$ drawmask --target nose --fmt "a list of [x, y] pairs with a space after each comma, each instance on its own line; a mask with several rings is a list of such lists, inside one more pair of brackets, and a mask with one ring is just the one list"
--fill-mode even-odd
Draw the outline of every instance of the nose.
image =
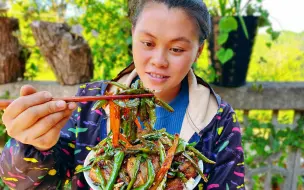
[[153, 56], [152, 63], [155, 67], [157, 67], [162, 68], [160, 67], [167, 68], [169, 64], [169, 63], [167, 59], [166, 52], [164, 49], [158, 48], [160, 49], [156, 49]]

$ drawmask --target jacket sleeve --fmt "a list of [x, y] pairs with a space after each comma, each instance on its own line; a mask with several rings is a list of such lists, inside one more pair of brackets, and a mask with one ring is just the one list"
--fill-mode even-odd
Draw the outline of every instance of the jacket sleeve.
[[23, 144], [14, 139], [10, 139], [6, 144], [2, 152], [0, 160], [0, 174], [4, 183], [12, 189], [35, 189], [33, 188], [46, 189], [61, 186], [64, 179], [69, 178], [73, 170], [74, 155], [75, 139], [75, 134], [71, 133], [77, 124], [77, 111], [74, 112], [61, 132], [59, 140], [55, 146], [48, 151], [43, 152], [36, 149], [30, 145]]
[[226, 105], [226, 108], [219, 110], [223, 112], [217, 116], [218, 122], [216, 133], [217, 138], [215, 138], [213, 153], [216, 155], [216, 163], [209, 173], [209, 178], [208, 182], [205, 186], [205, 189], [209, 190], [213, 189], [222, 189], [226, 190], [231, 189], [245, 189], [244, 184], [244, 156], [241, 141], [241, 133], [240, 126], [237, 120], [236, 115], [232, 108], [228, 105]]

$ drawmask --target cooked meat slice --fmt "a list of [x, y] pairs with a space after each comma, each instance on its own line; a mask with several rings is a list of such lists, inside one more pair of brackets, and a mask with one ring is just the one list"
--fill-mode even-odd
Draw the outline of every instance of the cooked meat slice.
[[166, 186], [165, 190], [183, 190], [184, 186], [183, 181], [182, 183], [181, 179], [177, 178], [173, 179], [169, 179]]
[[148, 163], [144, 162], [140, 164], [140, 169], [133, 187], [135, 187], [135, 188], [140, 186], [144, 184], [145, 184], [145, 181], [146, 183], [148, 177], [147, 174], [148, 176], [147, 171], [148, 173], [147, 168], [147, 164]]
[[161, 166], [160, 163], [160, 159], [158, 155], [152, 155], [151, 157], [154, 170], [155, 173], [159, 173], [158, 172]]
[[93, 168], [92, 168], [89, 173], [89, 177], [91, 178], [93, 182], [98, 183], [99, 183], [99, 181], [95, 172]]
[[194, 178], [198, 175], [197, 174], [196, 170], [192, 165], [190, 161], [185, 161], [184, 163], [180, 165], [178, 169], [184, 174], [187, 179]]

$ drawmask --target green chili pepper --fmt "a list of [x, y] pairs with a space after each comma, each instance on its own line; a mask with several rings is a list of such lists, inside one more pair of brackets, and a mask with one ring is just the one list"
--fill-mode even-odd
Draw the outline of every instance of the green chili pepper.
[[138, 148], [136, 147], [129, 147], [124, 151], [131, 152], [137, 152], [150, 153], [150, 154], [154, 153], [158, 153], [158, 151], [154, 150], [149, 147]]
[[159, 149], [160, 161], [162, 165], [164, 161], [165, 160], [166, 154], [165, 149], [162, 143], [159, 141]]
[[184, 156], [188, 159], [199, 174], [200, 174], [206, 184], [208, 181], [207, 179], [199, 167], [195, 162], [188, 154], [184, 152], [183, 155]]
[[139, 187], [134, 189], [135, 190], [148, 190], [153, 183], [154, 182], [155, 174], [152, 162], [150, 161], [152, 160], [147, 160], [148, 166], [148, 178], [147, 182], [143, 185]]
[[175, 153], [175, 155], [176, 155], [180, 153], [185, 151], [186, 150], [186, 146], [187, 144], [184, 140], [180, 139], [179, 140], [178, 146]]
[[76, 174], [86, 171], [90, 170], [92, 167], [92, 165], [87, 165], [89, 166], [83, 167], [75, 172], [75, 174]]
[[110, 84], [118, 87], [124, 90], [126, 90], [130, 88], [125, 85], [124, 84], [113, 81], [108, 81], [104, 83], [106, 84]]
[[151, 98], [146, 98], [145, 101], [147, 105], [151, 108], [155, 108], [155, 106], [154, 101], [153, 103], [154, 98], [150, 99]]
[[144, 121], [148, 119], [147, 111], [146, 107], [145, 98], [142, 98], [140, 102], [139, 114], [141, 122], [142, 121]]
[[150, 122], [146, 120], [144, 121], [143, 122], [144, 125], [148, 131], [152, 131], [153, 129], [150, 123], [148, 123]]
[[131, 127], [130, 136], [130, 140], [129, 138], [130, 142], [134, 142], [137, 138], [137, 127], [134, 122], [132, 122]]
[[131, 88], [136, 89], [140, 88], [139, 87], [139, 81], [141, 80], [137, 79], [131, 86]]
[[137, 108], [138, 107], [140, 103], [140, 99], [138, 98], [134, 98], [136, 99], [132, 99], [126, 102], [126, 106], [129, 108]]
[[98, 100], [93, 106], [91, 109], [92, 110], [100, 109], [101, 108], [108, 104], [108, 101], [106, 100]]
[[125, 182], [124, 185], [119, 189], [121, 190], [125, 190], [127, 188], [127, 184]]
[[195, 153], [196, 156], [201, 160], [207, 163], [214, 164], [215, 164], [215, 162], [211, 160], [210, 160], [206, 157], [200, 152], [192, 146], [187, 146], [186, 148], [194, 153]]
[[116, 181], [116, 179], [119, 173], [121, 166], [123, 162], [124, 157], [124, 153], [123, 151], [119, 151], [115, 154], [114, 159], [114, 165], [109, 179], [106, 187], [105, 190], [112, 190]]
[[170, 112], [174, 112], [174, 110], [170, 105], [163, 101], [157, 98], [155, 98], [155, 103], [160, 106], [164, 108], [165, 109]]
[[120, 178], [122, 179], [125, 184], [129, 184], [130, 179], [125, 168], [121, 168], [121, 169], [119, 173]]
[[166, 186], [167, 177], [167, 173], [164, 178], [161, 182], [157, 188], [157, 190], [165, 190]]
[[178, 177], [184, 182], [182, 183], [186, 183], [188, 180], [182, 172], [177, 172], [177, 177]]
[[110, 137], [107, 137], [105, 138], [101, 141], [94, 147], [91, 149], [95, 151], [100, 149], [101, 148], [105, 145], [109, 138]]
[[130, 190], [133, 186], [134, 182], [135, 183], [139, 169], [140, 165], [141, 157], [141, 155], [138, 155], [136, 158], [134, 166], [132, 169], [131, 174], [132, 172], [131, 180], [129, 184], [128, 185], [127, 190]]
[[120, 100], [113, 100], [113, 102], [117, 105], [122, 108], [133, 108], [137, 107], [140, 103], [139, 99], [137, 98], [129, 100], [127, 102]]
[[120, 107], [125, 108], [127, 107], [125, 102], [121, 100], [113, 100], [114, 103]]
[[97, 176], [97, 178], [100, 183], [100, 187], [103, 189], [105, 189], [106, 185], [106, 181], [103, 176], [99, 167], [97, 166], [95, 170], [95, 172]]
[[121, 125], [123, 130], [123, 133], [127, 138], [130, 133], [130, 121], [123, 120]]
[[127, 90], [123, 90], [118, 93], [121, 95], [127, 95], [138, 94], [142, 94], [146, 93], [146, 91], [142, 89], [125, 89]]

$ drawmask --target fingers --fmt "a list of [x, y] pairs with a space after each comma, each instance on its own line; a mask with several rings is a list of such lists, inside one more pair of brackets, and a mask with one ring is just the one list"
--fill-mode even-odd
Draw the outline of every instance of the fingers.
[[20, 97], [14, 101], [7, 107], [6, 111], [6, 115], [10, 115], [10, 119], [12, 119], [16, 118], [19, 114], [23, 112], [27, 109], [34, 106], [42, 104], [51, 100], [52, 96], [49, 92], [43, 91], [45, 92], [39, 92], [29, 95]]
[[37, 91], [33, 86], [29, 85], [25, 85], [21, 87], [20, 92], [20, 96], [26, 96], [37, 92]]
[[[58, 126], [59, 124], [61, 128], [61, 125], [58, 123], [61, 123], [65, 118], [69, 118], [71, 116], [72, 112], [72, 110], [66, 110], [64, 111], [55, 113], [47, 116], [43, 118], [36, 123], [31, 127], [24, 132], [27, 133], [28, 133], [31, 139], [35, 139], [41, 136], [42, 136], [48, 132], [53, 128]], [[32, 132], [35, 131], [35, 133]]]
[[48, 132], [41, 136], [35, 139], [35, 143], [34, 143], [36, 148], [41, 151], [49, 150], [51, 148], [58, 142], [60, 136], [60, 132], [61, 130], [65, 125], [69, 119], [69, 117], [65, 117], [67, 118], [63, 118], [55, 127], [51, 128]]
[[9, 135], [13, 137], [18, 135], [20, 133], [27, 129], [31, 130], [33, 126], [39, 123], [39, 125], [48, 126], [52, 127], [53, 126], [57, 123], [64, 117], [70, 115], [77, 105], [74, 103], [69, 103], [69, 106], [67, 106], [66, 102], [62, 101], [51, 101], [40, 105], [29, 108], [23, 112], [12, 121], [11, 125], [7, 126], [7, 131]]

